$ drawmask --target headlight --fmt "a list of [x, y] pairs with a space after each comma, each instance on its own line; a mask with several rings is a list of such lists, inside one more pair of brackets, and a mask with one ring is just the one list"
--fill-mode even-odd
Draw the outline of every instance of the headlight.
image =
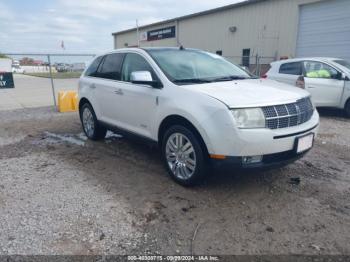
[[247, 108], [245, 109], [232, 109], [231, 111], [236, 122], [238, 128], [264, 128], [265, 126], [265, 118], [263, 113], [261, 109], [259, 108]]

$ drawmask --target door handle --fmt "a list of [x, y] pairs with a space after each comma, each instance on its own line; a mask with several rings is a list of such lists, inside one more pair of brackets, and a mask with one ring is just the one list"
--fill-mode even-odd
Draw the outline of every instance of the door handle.
[[312, 89], [313, 88], [317, 88], [314, 86], [309, 86], [308, 88]]
[[119, 90], [115, 90], [114, 93], [118, 95], [123, 95], [124, 94], [122, 90], [123, 89], [117, 89]]
[[95, 89], [96, 87], [96, 85], [94, 84], [92, 84], [89, 86], [91, 89]]

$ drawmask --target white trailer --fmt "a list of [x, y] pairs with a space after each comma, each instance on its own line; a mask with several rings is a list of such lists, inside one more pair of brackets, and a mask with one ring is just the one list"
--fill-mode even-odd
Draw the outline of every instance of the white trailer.
[[86, 63], [73, 63], [72, 65], [71, 63], [70, 70], [75, 72], [78, 71], [82, 71], [84, 70], [86, 65], [84, 64]]
[[14, 88], [14, 83], [12, 71], [12, 59], [6, 58], [0, 58], [0, 89], [10, 88]]
[[0, 72], [12, 72], [12, 59], [6, 58], [0, 58]]

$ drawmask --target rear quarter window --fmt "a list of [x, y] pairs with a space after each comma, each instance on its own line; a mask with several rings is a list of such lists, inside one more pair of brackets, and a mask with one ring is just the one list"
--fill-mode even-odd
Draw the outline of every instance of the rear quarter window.
[[287, 63], [281, 64], [280, 68], [279, 69], [279, 73], [283, 74], [296, 75], [302, 75], [302, 63], [300, 62], [290, 62], [292, 63]]

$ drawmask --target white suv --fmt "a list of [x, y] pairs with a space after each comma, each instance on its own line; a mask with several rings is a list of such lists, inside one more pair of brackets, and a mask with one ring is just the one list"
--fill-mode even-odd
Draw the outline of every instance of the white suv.
[[334, 107], [344, 109], [348, 117], [350, 117], [350, 63], [346, 60], [335, 58], [300, 58], [294, 59], [283, 60], [271, 63], [271, 67], [264, 77], [286, 83], [306, 89], [311, 94], [313, 102], [317, 107]]
[[104, 138], [108, 129], [123, 134], [135, 135], [156, 144], [160, 147], [163, 160], [170, 175], [181, 185], [190, 185], [199, 182], [205, 173], [209, 162], [228, 163], [233, 167], [250, 168], [279, 166], [293, 161], [304, 155], [312, 146], [319, 125], [319, 117], [306, 91], [273, 81], [253, 77], [237, 66], [214, 54], [194, 49], [187, 49], [181, 48], [140, 48], [121, 49], [96, 57], [80, 78], [79, 89], [79, 104], [80, 116], [84, 131], [89, 138], [95, 140]]

